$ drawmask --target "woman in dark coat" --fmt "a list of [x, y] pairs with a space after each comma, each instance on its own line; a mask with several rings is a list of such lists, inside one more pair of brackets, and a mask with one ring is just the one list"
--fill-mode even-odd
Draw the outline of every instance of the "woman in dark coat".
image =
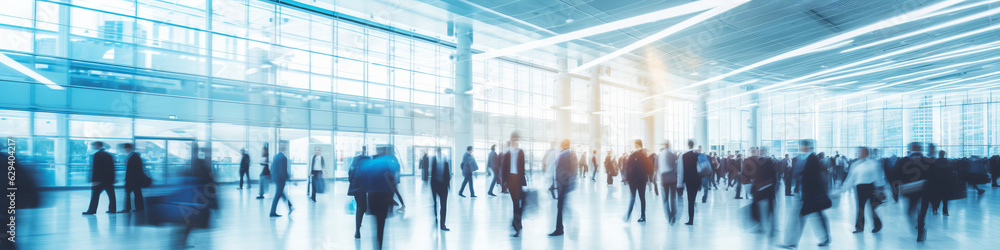
[[801, 237], [802, 229], [804, 228], [806, 216], [812, 214], [817, 214], [823, 234], [822, 241], [819, 246], [828, 246], [831, 241], [829, 230], [829, 221], [822, 211], [833, 206], [828, 194], [827, 185], [827, 177], [824, 168], [821, 167], [818, 157], [812, 151], [812, 141], [802, 141], [803, 152], [809, 152], [807, 156], [801, 156], [805, 159], [800, 159], [797, 164], [805, 164], [795, 168], [801, 168], [801, 190], [802, 204], [799, 215], [797, 228], [793, 228], [786, 233], [787, 245], [780, 246], [784, 248], [794, 249]]

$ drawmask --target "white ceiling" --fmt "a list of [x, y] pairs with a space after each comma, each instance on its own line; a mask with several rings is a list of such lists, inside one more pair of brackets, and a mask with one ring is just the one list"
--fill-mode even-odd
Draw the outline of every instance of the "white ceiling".
[[[961, 79], [971, 80], [946, 84], [949, 91], [960, 91], [1000, 85], [985, 82], [1000, 79], [1000, 72], [989, 76], [998, 60], [991, 59], [1000, 49], [971, 53], [942, 60], [923, 62], [916, 61], [959, 50], [999, 41], [996, 29], [932, 45], [936, 40], [953, 38], [964, 33], [992, 26], [1000, 16], [992, 15], [931, 32], [922, 33], [895, 41], [849, 52], [842, 51], [991, 10], [1000, 6], [996, 4], [985, 4], [947, 14], [924, 18], [855, 36], [838, 47], [802, 55], [768, 64], [706, 84], [714, 89], [754, 79], [761, 80], [752, 84], [759, 88], [778, 83], [782, 86], [794, 87], [803, 84], [845, 94], [868, 88], [877, 88], [875, 92], [900, 92], [924, 88], [935, 90], [933, 86]], [[753, 0], [736, 8], [630, 53], [607, 64], [613, 67], [628, 67], [643, 71], [661, 70], [698, 81], [721, 75], [793, 50], [931, 5], [944, 3], [948, 0]], [[385, 5], [402, 6], [421, 6], [408, 14], [423, 15], [423, 23], [406, 23], [415, 26], [446, 28], [443, 24], [457, 16], [464, 16], [475, 20], [476, 45], [485, 50], [497, 49], [570, 32], [691, 2], [686, 0], [377, 0]], [[566, 45], [570, 51], [571, 62], [583, 63], [623, 47], [693, 16], [687, 15], [622, 29], [573, 41]], [[876, 64], [897, 67], [826, 81], [824, 79]], [[792, 82], [782, 82], [879, 56], [885, 57]], [[552, 55], [556, 50], [555, 45], [519, 53], [515, 56], [537, 55], [542, 52]], [[944, 8], [946, 10], [989, 0], [965, 0]], [[391, 19], [406, 19], [406, 13], [396, 13]], [[955, 88], [968, 85], [968, 89]]]

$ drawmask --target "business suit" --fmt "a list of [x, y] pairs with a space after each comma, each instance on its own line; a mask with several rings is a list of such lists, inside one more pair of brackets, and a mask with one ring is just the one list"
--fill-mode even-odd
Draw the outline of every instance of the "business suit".
[[450, 163], [440, 155], [435, 157], [431, 160], [430, 171], [432, 178], [431, 182], [432, 198], [434, 201], [434, 210], [437, 211], [437, 201], [440, 201], [441, 205], [440, 212], [440, 220], [439, 227], [445, 230], [446, 220], [447, 204], [448, 192], [451, 180]]
[[135, 197], [135, 211], [140, 211], [144, 210], [144, 203], [141, 184], [147, 178], [143, 170], [143, 162], [138, 152], [132, 152], [127, 157], [126, 175], [125, 178], [125, 206], [123, 212], [128, 212], [131, 210], [132, 206], [131, 194], [134, 193]]
[[574, 171], [573, 166], [577, 165], [575, 153], [571, 150], [567, 149], [561, 152], [557, 158], [556, 175], [556, 185], [558, 193], [557, 200], [557, 213], [556, 228], [552, 236], [560, 235], [564, 232], [563, 217], [563, 212], [568, 192], [574, 188], [576, 181], [575, 171]]
[[244, 153], [243, 153], [241, 158], [239, 171], [240, 183], [239, 189], [243, 189], [244, 177], [245, 175], [247, 182], [247, 187], [249, 190], [250, 186], [250, 181], [249, 170], [250, 158], [248, 154]]
[[785, 233], [787, 246], [794, 247], [800, 240], [802, 231], [805, 225], [806, 216], [813, 213], [817, 214], [822, 236], [817, 238], [823, 239], [819, 246], [825, 246], [830, 243], [829, 224], [829, 219], [821, 212], [830, 207], [831, 203], [828, 196], [827, 185], [827, 180], [824, 176], [825, 171], [822, 167], [818, 156], [812, 152], [807, 155], [803, 155], [797, 158], [796, 164], [793, 168], [793, 177], [797, 182], [801, 182], [800, 188], [801, 206], [796, 220], [791, 220], [792, 226], [789, 231]]
[[489, 188], [488, 195], [494, 195], [493, 190], [495, 186], [501, 183], [500, 161], [499, 157], [495, 151], [491, 151], [488, 156], [487, 163], [488, 171], [491, 171], [493, 177], [486, 181], [489, 183]]
[[522, 227], [522, 218], [524, 202], [523, 191], [523, 186], [526, 186], [525, 172], [524, 163], [525, 159], [523, 150], [513, 148], [505, 152], [502, 158], [501, 173], [508, 177], [504, 181], [504, 186], [508, 189], [512, 201], [513, 213], [512, 227], [516, 230], [515, 237], [518, 235]]
[[998, 178], [1000, 178], [1000, 155], [995, 155], [990, 158], [989, 159], [989, 169], [991, 174], [992, 184], [993, 187], [1000, 187], [997, 182]]
[[701, 186], [702, 179], [698, 172], [698, 158], [700, 154], [692, 150], [689, 150], [681, 155], [681, 164], [679, 164], [680, 171], [679, 169], [678, 177], [682, 180], [678, 184], [678, 188], [684, 188], [686, 189], [688, 212], [689, 217], [687, 225], [693, 225], [694, 207], [698, 190]]
[[276, 208], [280, 199], [284, 198], [288, 205], [289, 213], [292, 211], [292, 203], [287, 198], [284, 192], [284, 190], [286, 183], [289, 178], [288, 167], [288, 160], [284, 153], [279, 152], [279, 153], [275, 155], [271, 167], [271, 176], [272, 180], [275, 184], [276, 189], [271, 208], [270, 213], [271, 216], [276, 216]]
[[604, 167], [607, 177], [607, 184], [611, 185], [613, 182], [613, 178], [612, 171], [615, 171], [614, 161], [611, 155], [609, 155], [611, 154], [607, 155], [604, 161]]
[[646, 204], [645, 197], [646, 185], [652, 175], [653, 169], [652, 160], [640, 149], [632, 153], [627, 159], [625, 165], [625, 170], [626, 180], [629, 186], [631, 197], [628, 211], [626, 215], [626, 219], [630, 217], [637, 195], [639, 196], [641, 212], [639, 222], [645, 222], [645, 216]]
[[463, 175], [463, 182], [460, 188], [459, 196], [464, 196], [463, 193], [466, 186], [468, 185], [470, 192], [471, 196], [476, 198], [472, 181], [473, 177], [473, 172], [479, 169], [477, 162], [470, 152], [466, 152], [463, 157], [463, 161], [461, 166]]
[[93, 182], [91, 199], [89, 207], [86, 213], [91, 214], [95, 213], [98, 205], [101, 192], [106, 192], [109, 199], [108, 213], [116, 213], [116, 197], [114, 188], [115, 178], [115, 164], [113, 156], [105, 151], [104, 149], [100, 149], [92, 156], [91, 173], [91, 182]]
[[422, 178], [423, 182], [428, 180], [429, 172], [428, 165], [430, 162], [428, 155], [424, 154], [421, 158], [419, 162], [419, 167], [421, 170], [422, 174]]

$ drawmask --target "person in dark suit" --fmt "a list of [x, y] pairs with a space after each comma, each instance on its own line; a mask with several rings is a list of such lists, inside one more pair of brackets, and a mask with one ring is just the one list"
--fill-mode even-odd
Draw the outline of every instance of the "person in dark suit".
[[135, 200], [135, 210], [136, 212], [144, 210], [144, 202], [142, 192], [142, 185], [149, 178], [145, 175], [143, 162], [138, 152], [134, 152], [134, 145], [131, 143], [125, 143], [121, 146], [127, 154], [126, 158], [125, 193], [125, 206], [121, 213], [129, 213], [132, 207], [131, 193], [132, 195], [134, 192]]
[[463, 182], [460, 188], [459, 196], [464, 197], [463, 192], [465, 189], [466, 185], [468, 185], [470, 192], [471, 197], [475, 198], [476, 197], [473, 186], [474, 186], [472, 181], [474, 172], [478, 170], [478, 165], [472, 153], [473, 147], [468, 145], [467, 151], [463, 156], [463, 161], [461, 165], [462, 172], [463, 176]]
[[774, 237], [777, 232], [774, 214], [778, 180], [778, 171], [772, 158], [768, 157], [764, 148], [758, 148], [756, 154], [757, 168], [754, 174], [750, 192], [752, 195], [753, 201], [751, 210], [755, 211], [752, 213], [761, 224], [763, 229], [769, 237]]
[[420, 158], [419, 165], [419, 169], [421, 169], [422, 175], [422, 180], [426, 182], [427, 181], [428, 181], [429, 168], [428, 167], [430, 163], [430, 159], [426, 151], [422, 153], [422, 157]]
[[282, 216], [276, 213], [276, 209], [280, 199], [284, 199], [287, 203], [289, 215], [294, 210], [292, 204], [285, 194], [284, 190], [285, 185], [289, 178], [289, 171], [288, 161], [286, 154], [288, 151], [288, 146], [287, 142], [279, 143], [279, 152], [276, 154], [272, 163], [272, 171], [271, 176], [276, 188], [270, 211], [270, 217], [278, 217]]
[[631, 199], [629, 205], [629, 209], [624, 219], [626, 222], [629, 219], [636, 200], [637, 195], [640, 201], [640, 218], [637, 222], [645, 222], [645, 211], [646, 203], [645, 199], [646, 185], [650, 180], [652, 176], [654, 167], [649, 157], [645, 152], [641, 140], [634, 140], [635, 151], [630, 155], [626, 161], [625, 172], [631, 195]]
[[107, 213], [116, 213], [116, 199], [114, 187], [115, 179], [115, 164], [113, 156], [105, 151], [103, 142], [96, 141], [91, 144], [91, 148], [96, 151], [92, 157], [91, 171], [92, 193], [89, 208], [82, 214], [89, 215], [96, 214], [96, 210], [99, 202], [99, 197], [102, 192], [106, 192], [109, 199], [109, 204]]
[[802, 140], [800, 143], [800, 150], [803, 154], [799, 157], [800, 159], [794, 169], [794, 178], [801, 182], [801, 206], [797, 217], [798, 223], [785, 233], [787, 244], [780, 246], [784, 248], [794, 249], [798, 243], [801, 237], [802, 230], [805, 225], [805, 216], [815, 213], [819, 219], [823, 241], [818, 245], [821, 247], [829, 245], [831, 241], [829, 230], [829, 221], [822, 211], [832, 206], [832, 202], [827, 193], [827, 179], [819, 161], [819, 157], [813, 152], [813, 142], [810, 140]]
[[688, 140], [687, 144], [689, 148], [688, 151], [680, 155], [680, 162], [678, 165], [678, 176], [680, 180], [677, 184], [677, 188], [681, 190], [686, 190], [689, 220], [684, 224], [689, 225], [693, 225], [694, 207], [698, 190], [701, 186], [702, 179], [698, 170], [698, 159], [700, 154], [694, 150], [695, 142], [692, 140]]
[[1000, 155], [995, 155], [990, 158], [989, 159], [989, 168], [991, 176], [992, 182], [992, 187], [1000, 187], [1000, 186], [997, 181], [999, 177], [1000, 179]]
[[568, 139], [564, 139], [560, 144], [561, 151], [558, 156], [556, 167], [556, 184], [558, 192], [557, 201], [557, 212], [556, 227], [555, 231], [549, 234], [549, 236], [559, 236], [564, 234], [563, 217], [563, 211], [567, 197], [565, 196], [575, 187], [576, 179], [576, 175], [573, 166], [577, 165], [575, 152], [570, 149], [570, 142]]
[[[491, 196], [496, 196], [493, 192], [495, 186], [500, 184], [501, 179], [500, 178], [500, 163], [501, 165], [500, 159], [496, 151], [496, 145], [491, 145], [491, 151], [487, 158], [487, 174], [489, 189], [488, 194]], [[492, 176], [492, 178], [489, 177]]]
[[593, 150], [590, 158], [590, 162], [592, 166], [593, 171], [592, 172], [592, 176], [591, 180], [594, 181], [596, 181], [596, 177], [598, 170], [598, 166], [597, 157], [598, 153], [597, 150]]
[[794, 185], [792, 182], [792, 176], [791, 172], [792, 166], [792, 162], [790, 158], [789, 159], [789, 154], [785, 154], [785, 157], [778, 163], [781, 163], [777, 167], [781, 173], [782, 178], [784, 183], [785, 195], [788, 196], [793, 196], [792, 191], [792, 186]]
[[239, 170], [240, 182], [239, 189], [243, 189], [244, 177], [246, 177], [247, 185], [247, 189], [251, 188], [249, 172], [250, 158], [245, 149], [240, 149], [241, 157], [240, 166]]
[[376, 147], [377, 156], [373, 159], [365, 162], [363, 167], [357, 170], [354, 177], [359, 179], [358, 181], [364, 183], [362, 190], [357, 191], [367, 193], [368, 200], [368, 204], [376, 218], [377, 245], [377, 249], [381, 249], [383, 246], [384, 233], [387, 215], [393, 205], [393, 194], [395, 193], [397, 183], [395, 171], [393, 170], [400, 167], [391, 145], [380, 145]]
[[431, 161], [431, 171], [430, 171], [432, 178], [431, 182], [432, 196], [432, 200], [434, 200], [434, 211], [437, 212], [438, 202], [439, 200], [441, 202], [439, 228], [443, 231], [449, 231], [446, 225], [447, 203], [448, 194], [452, 176], [449, 162], [445, 156], [441, 153], [441, 148], [437, 148], [435, 157]]
[[504, 185], [508, 188], [512, 202], [513, 214], [512, 226], [516, 232], [511, 236], [519, 237], [522, 226], [522, 217], [524, 204], [525, 200], [523, 194], [523, 186], [526, 186], [525, 171], [525, 156], [523, 151], [519, 148], [519, 133], [515, 131], [511, 134], [510, 145], [502, 158], [501, 172], [507, 176]]
[[611, 150], [609, 150], [605, 158], [604, 163], [604, 167], [607, 177], [607, 184], [610, 185], [613, 183], [613, 177], [617, 172], [616, 166], [615, 165], [615, 161]]

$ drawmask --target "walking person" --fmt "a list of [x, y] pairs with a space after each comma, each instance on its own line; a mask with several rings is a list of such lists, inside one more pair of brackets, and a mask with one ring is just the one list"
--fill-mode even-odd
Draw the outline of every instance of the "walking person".
[[813, 142], [810, 140], [802, 140], [800, 143], [800, 150], [802, 153], [795, 168], [795, 176], [801, 183], [800, 195], [801, 199], [801, 206], [794, 220], [790, 220], [791, 224], [786, 233], [786, 244], [779, 246], [785, 248], [794, 249], [800, 240], [807, 216], [814, 214], [818, 217], [819, 226], [818, 230], [819, 238], [823, 240], [818, 246], [822, 247], [830, 245], [831, 240], [829, 230], [829, 221], [822, 211], [832, 206], [832, 202], [829, 198], [827, 192], [827, 180], [823, 173], [824, 171], [820, 164], [819, 159], [813, 152]]
[[567, 194], [575, 188], [576, 178], [576, 173], [572, 167], [577, 165], [576, 154], [570, 148], [570, 142], [568, 139], [564, 139], [559, 145], [562, 150], [559, 154], [556, 166], [556, 186], [558, 191], [557, 202], [557, 210], [556, 229], [548, 236], [559, 236], [564, 234], [563, 213], [567, 197]]
[[113, 156], [104, 149], [104, 143], [99, 141], [91, 142], [91, 149], [97, 152], [92, 154], [90, 180], [92, 184], [92, 190], [90, 202], [88, 210], [82, 213], [85, 215], [91, 215], [96, 214], [97, 207], [99, 203], [100, 194], [103, 192], [107, 193], [109, 203], [107, 213], [116, 213], [116, 197], [114, 188], [115, 178], [115, 162]]
[[287, 204], [289, 215], [294, 209], [292, 203], [288, 199], [284, 191], [285, 185], [289, 178], [289, 171], [288, 161], [286, 154], [288, 151], [288, 142], [279, 143], [279, 151], [275, 156], [272, 165], [273, 170], [271, 176], [276, 188], [270, 211], [270, 217], [278, 217], [282, 216], [276, 213], [276, 209], [280, 199], [284, 199]]
[[676, 221], [677, 213], [677, 201], [679, 193], [678, 190], [678, 168], [677, 164], [678, 156], [673, 152], [671, 150], [669, 142], [664, 142], [664, 149], [657, 155], [658, 159], [657, 161], [660, 181], [659, 181], [662, 187], [664, 207], [668, 222], [673, 225]]
[[[398, 160], [393, 153], [394, 151], [391, 145], [376, 146], [376, 158], [365, 162], [363, 167], [356, 171], [355, 176], [359, 182], [364, 183], [358, 192], [365, 192], [368, 199], [368, 205], [376, 219], [376, 232], [377, 234], [376, 249], [382, 249], [383, 247], [385, 226], [388, 213], [393, 205], [393, 195], [396, 191], [397, 183], [397, 176], [393, 170], [400, 167]], [[356, 238], [359, 236], [356, 232]]]
[[598, 166], [597, 157], [598, 153], [597, 150], [593, 150], [589, 161], [592, 167], [592, 176], [591, 180], [596, 182], [596, 177], [598, 170]]
[[645, 198], [646, 186], [653, 174], [653, 164], [642, 145], [642, 140], [634, 140], [635, 151], [627, 158], [625, 169], [626, 180], [629, 186], [631, 197], [628, 211], [624, 217], [624, 221], [628, 222], [635, 204], [636, 196], [638, 196], [640, 201], [640, 218], [637, 222], [645, 222], [646, 199]]
[[[452, 176], [449, 161], [442, 154], [441, 148], [437, 148], [435, 157], [431, 161], [431, 171], [430, 171], [432, 178], [431, 182], [432, 198], [434, 201], [434, 210], [437, 216], [439, 214], [439, 229], [442, 231], [451, 231], [446, 227], [447, 202], [448, 194]], [[438, 209], [438, 201], [440, 201], [440, 214], [437, 213]]]
[[519, 147], [519, 142], [520, 138], [519, 133], [516, 131], [510, 135], [510, 144], [508, 149], [504, 154], [501, 165], [502, 171], [507, 177], [505, 183], [511, 197], [513, 214], [512, 225], [515, 232], [511, 237], [519, 237], [522, 227], [522, 218], [525, 199], [524, 198], [523, 187], [527, 185], [525, 177], [525, 154]]
[[[260, 163], [262, 166], [262, 170], [260, 174], [259, 194], [255, 199], [264, 199], [264, 195], [268, 190], [269, 183], [271, 180], [271, 173], [269, 165], [270, 161], [268, 143], [264, 143], [262, 150], [262, 162]], [[249, 177], [248, 179], [248, 188], [249, 186]]]
[[471, 197], [475, 198], [476, 196], [474, 191], [473, 178], [474, 171], [477, 171], [479, 167], [473, 155], [472, 156], [473, 147], [468, 145], [467, 151], [463, 156], [463, 161], [461, 165], [461, 169], [463, 174], [463, 182], [460, 188], [459, 195], [461, 197], [466, 197], [463, 193], [467, 185], [468, 185]]
[[247, 189], [251, 189], [249, 172], [250, 158], [245, 149], [240, 150], [241, 157], [239, 171], [240, 183], [238, 189], [243, 189], [244, 177], [246, 177]]
[[688, 212], [689, 218], [685, 225], [693, 225], [694, 208], [698, 190], [701, 186], [702, 177], [699, 174], [699, 160], [700, 154], [694, 150], [695, 142], [689, 139], [687, 143], [689, 150], [679, 156], [678, 171], [679, 182], [677, 184], [677, 188], [681, 190], [686, 189]]
[[306, 188], [309, 189], [310, 199], [315, 202], [317, 190], [323, 180], [322, 179], [323, 170], [325, 167], [325, 160], [322, 154], [321, 147], [315, 147], [315, 154], [311, 158], [309, 165], [310, 173], [309, 183]]
[[422, 179], [425, 183], [428, 179], [429, 168], [428, 168], [430, 161], [429, 157], [426, 151], [423, 151], [419, 163], [419, 168], [421, 169], [422, 175]]
[[843, 183], [842, 187], [838, 193], [842, 193], [852, 188], [856, 190], [857, 208], [855, 227], [854, 233], [861, 233], [864, 229], [865, 219], [864, 215], [865, 211], [865, 204], [870, 202], [871, 213], [874, 227], [871, 233], [876, 233], [880, 231], [882, 227], [882, 223], [876, 211], [876, 207], [884, 201], [885, 195], [884, 190], [888, 185], [881, 164], [881, 160], [877, 160], [870, 156], [870, 152], [868, 148], [864, 147], [858, 147], [858, 159], [851, 164], [847, 179]]
[[770, 238], [774, 238], [777, 232], [776, 221], [774, 214], [776, 201], [778, 178], [778, 171], [772, 158], [766, 156], [766, 150], [763, 148], [758, 148], [757, 153], [757, 168], [753, 177], [754, 180], [749, 191], [752, 195], [752, 199], [751, 208], [756, 219], [761, 225], [760, 229]]
[[362, 224], [364, 215], [368, 209], [368, 196], [365, 187], [365, 182], [360, 179], [357, 174], [367, 161], [371, 159], [367, 154], [366, 146], [362, 146], [361, 151], [353, 159], [348, 172], [349, 184], [348, 191], [348, 195], [354, 197], [356, 207], [355, 212], [355, 239], [360, 238], [360, 228]]
[[135, 212], [143, 211], [145, 207], [142, 191], [142, 186], [148, 186], [149, 177], [145, 174], [143, 161], [138, 152], [134, 152], [134, 144], [130, 143], [125, 143], [121, 146], [126, 154], [125, 196], [125, 206], [121, 213], [128, 213], [132, 212], [132, 194], [134, 194], [135, 200]]
[[489, 188], [488, 195], [492, 196], [496, 196], [493, 192], [495, 186], [500, 185], [500, 160], [498, 155], [496, 152], [496, 145], [492, 145], [490, 149], [491, 150], [487, 157], [487, 181]]

